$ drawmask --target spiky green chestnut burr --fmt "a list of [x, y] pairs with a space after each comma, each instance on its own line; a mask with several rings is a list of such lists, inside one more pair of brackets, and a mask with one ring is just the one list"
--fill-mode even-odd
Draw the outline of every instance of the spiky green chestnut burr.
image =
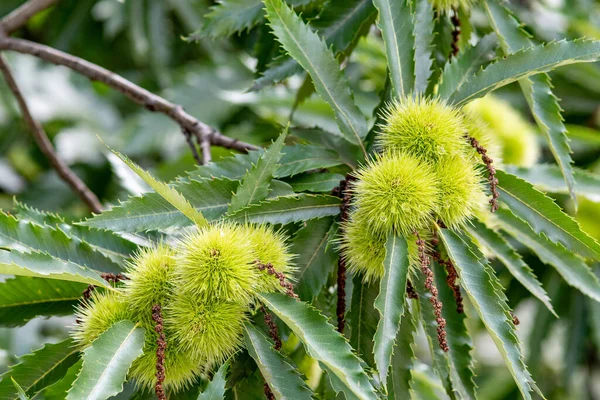
[[431, 226], [433, 220], [433, 212], [437, 209], [438, 193], [438, 181], [433, 169], [430, 165], [421, 161], [416, 157], [402, 152], [391, 152], [378, 157], [370, 162], [356, 173], [357, 180], [353, 186], [355, 205], [359, 208], [361, 213], [368, 221], [374, 232], [386, 232], [395, 231], [407, 235], [416, 230]]
[[230, 302], [248, 303], [254, 294], [260, 271], [254, 266], [255, 256], [247, 232], [243, 227], [226, 223], [222, 223], [204, 228], [189, 236], [181, 242], [178, 250], [177, 263], [174, 282], [177, 291], [184, 293], [188, 296], [206, 301], [217, 299]]
[[99, 335], [116, 323], [123, 320], [137, 321], [135, 314], [128, 306], [121, 292], [111, 291], [102, 292], [98, 289], [92, 292], [90, 299], [78, 305], [75, 314], [77, 322], [71, 334], [81, 347], [85, 347], [92, 343]]
[[473, 216], [476, 211], [481, 209], [487, 203], [481, 176], [475, 162], [471, 157], [452, 156], [443, 159], [436, 165], [436, 174], [438, 178], [438, 189], [439, 197], [437, 214], [444, 224], [451, 228], [457, 228], [465, 224], [467, 220]]
[[163, 305], [170, 294], [170, 289], [173, 273], [175, 266], [175, 254], [171, 248], [164, 244], [160, 244], [153, 248], [144, 249], [138, 252], [128, 267], [127, 272], [128, 280], [124, 281], [125, 285], [124, 290], [125, 300], [135, 312], [147, 313], [156, 304]]
[[188, 354], [193, 358], [201, 360], [205, 366], [211, 366], [223, 361], [238, 350], [242, 342], [243, 325], [247, 318], [245, 312], [248, 306], [237, 303], [217, 300], [205, 301], [199, 300], [183, 292], [176, 295], [166, 309], [165, 322], [173, 328], [172, 338], [176, 344], [177, 351]]
[[[368, 220], [365, 218], [360, 209], [356, 209], [351, 214], [348, 222], [344, 224], [343, 230], [344, 236], [340, 244], [341, 252], [346, 259], [348, 270], [353, 274], [359, 274], [363, 276], [363, 281], [369, 283], [382, 278], [384, 273], [384, 263], [386, 252], [385, 248], [387, 235], [382, 232], [374, 232], [370, 228]], [[418, 267], [419, 263], [418, 247], [414, 239], [414, 235], [408, 235], [407, 240], [409, 261], [411, 266]], [[421, 237], [431, 237], [426, 231], [421, 231]]]
[[[487, 155], [492, 159], [496, 167], [502, 165], [502, 148], [498, 138], [493, 135], [493, 131], [475, 114], [467, 111], [465, 113], [464, 111], [466, 131], [469, 137], [475, 138], [487, 151]], [[483, 163], [481, 156], [477, 153], [476, 149], [470, 148], [472, 149], [466, 153], [479, 163]]]
[[[151, 391], [156, 380], [156, 350], [157, 346], [154, 325], [151, 316], [151, 308], [136, 313], [126, 301], [124, 295], [119, 292], [108, 292], [102, 293], [96, 290], [88, 302], [79, 306], [76, 313], [78, 323], [75, 327], [72, 335], [79, 345], [83, 348], [91, 344], [100, 334], [119, 321], [128, 320], [139, 324], [145, 331], [144, 354], [133, 362], [128, 375], [140, 386]], [[200, 360], [195, 360], [188, 354], [178, 351], [172, 345], [167, 347], [165, 362], [167, 372], [166, 376], [165, 385], [177, 390], [193, 382], [198, 372], [200, 364]], [[171, 336], [171, 326], [165, 325], [167, 337]]]
[[455, 109], [436, 99], [429, 99], [421, 97], [414, 98], [408, 97], [391, 103], [383, 114], [385, 121], [377, 138], [377, 145], [385, 152], [406, 152], [427, 163], [433, 164], [441, 158], [451, 154], [457, 154], [464, 151], [464, 137], [466, 130], [462, 115]]
[[[263, 264], [271, 264], [276, 271], [284, 274], [289, 280], [294, 270], [292, 263], [292, 255], [290, 254], [283, 234], [279, 232], [275, 232], [271, 227], [264, 225], [248, 225], [244, 227], [245, 228], [255, 255], [255, 260]], [[266, 270], [260, 273], [256, 289], [259, 292], [284, 292], [287, 290], [280, 283], [278, 278], [273, 275], [268, 274]]]
[[490, 131], [491, 135], [496, 138], [502, 150], [502, 158], [505, 163], [519, 166], [528, 167], [535, 164], [539, 156], [540, 150], [536, 135], [532, 127], [517, 111], [513, 109], [509, 103], [492, 95], [488, 95], [483, 98], [474, 101], [465, 106], [465, 110], [485, 124]]

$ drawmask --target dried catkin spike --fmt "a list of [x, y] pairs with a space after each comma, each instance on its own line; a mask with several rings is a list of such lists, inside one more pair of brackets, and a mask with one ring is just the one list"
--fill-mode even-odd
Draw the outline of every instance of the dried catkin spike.
[[493, 165], [493, 161], [487, 154], [487, 150], [481, 146], [477, 140], [473, 137], [467, 136], [467, 138], [472, 147], [476, 149], [479, 154], [480, 154], [488, 172], [488, 181], [490, 186], [490, 190], [492, 194], [492, 198], [489, 202], [491, 205], [491, 212], [495, 212], [498, 208], [498, 204], [497, 200], [499, 197], [499, 193], [497, 189], [498, 180], [495, 176], [496, 171]]
[[154, 329], [157, 334], [156, 344], [157, 342], [156, 359], [156, 378], [155, 391], [156, 395], [159, 400], [166, 400], [166, 395], [163, 386], [165, 379], [165, 353], [167, 346], [163, 325], [162, 309], [160, 305], [157, 304], [152, 307], [152, 318], [156, 325], [155, 325]]
[[456, 281], [458, 278], [458, 274], [453, 264], [450, 260], [446, 260], [442, 259], [439, 252], [435, 251], [433, 255], [434, 260], [439, 264], [445, 267], [448, 274], [446, 280], [448, 286], [452, 289], [453, 293], [456, 303], [456, 310], [458, 314], [464, 313], [464, 310], [462, 294], [459, 286]]
[[435, 285], [433, 272], [430, 268], [430, 259], [426, 253], [425, 245], [425, 241], [421, 239], [419, 234], [416, 230], [414, 233], [417, 238], [416, 242], [418, 246], [421, 263], [421, 272], [426, 276], [425, 287], [431, 294], [430, 301], [434, 309], [437, 325], [438, 340], [440, 348], [446, 353], [449, 349], [446, 337], [446, 322], [442, 315], [442, 304], [438, 298], [438, 290]]
[[456, 57], [459, 52], [459, 45], [461, 30], [461, 24], [460, 19], [458, 15], [458, 10], [455, 6], [452, 9], [452, 15], [451, 20], [453, 28], [452, 33], [452, 49], [449, 58]]

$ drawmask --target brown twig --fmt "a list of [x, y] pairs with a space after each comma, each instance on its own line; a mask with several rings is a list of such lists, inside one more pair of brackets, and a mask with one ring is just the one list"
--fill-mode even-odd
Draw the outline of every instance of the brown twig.
[[166, 395], [163, 386], [165, 378], [165, 353], [167, 345], [163, 327], [162, 307], [158, 304], [157, 304], [152, 307], [152, 319], [156, 324], [154, 329], [157, 334], [157, 347], [156, 354], [157, 358], [156, 367], [156, 375], [157, 381], [155, 385], [155, 391], [156, 395], [159, 400], [166, 400]]
[[67, 183], [75, 192], [88, 206], [93, 212], [99, 213], [103, 210], [100, 202], [96, 196], [76, 174], [71, 170], [67, 164], [58, 157], [52, 144], [46, 133], [40, 123], [34, 119], [18, 85], [4, 57], [0, 54], [0, 70], [5, 79], [19, 106], [22, 116], [32, 133], [34, 140], [63, 181]]
[[430, 264], [430, 258], [427, 256], [425, 248], [425, 241], [421, 239], [419, 234], [416, 230], [414, 233], [417, 238], [418, 249], [422, 273], [426, 276], [425, 287], [431, 294], [430, 301], [434, 309], [437, 325], [438, 340], [440, 348], [446, 353], [449, 349], [446, 337], [446, 322], [442, 315], [442, 304], [438, 298], [438, 290], [435, 285], [433, 273], [429, 266]]
[[194, 158], [199, 165], [202, 165], [202, 160], [199, 155], [197, 149], [197, 148], [191, 133], [187, 130], [183, 129], [182, 131], [186, 140], [186, 141], [192, 152], [192, 154]]
[[3, 18], [0, 22], [0, 26], [6, 34], [10, 34], [26, 24], [27, 21], [33, 16], [39, 12], [50, 7], [59, 0], [30, 0], [19, 7]]
[[467, 139], [470, 143], [473, 148], [480, 154], [488, 172], [488, 180], [492, 197], [489, 202], [491, 205], [491, 212], [497, 211], [498, 207], [498, 203], [499, 193], [497, 189], [498, 181], [495, 175], [496, 173], [495, 167], [493, 165], [493, 161], [487, 154], [487, 150], [474, 138], [467, 135]]
[[461, 24], [460, 19], [458, 15], [458, 9], [453, 7], [453, 11], [451, 19], [452, 24], [453, 28], [452, 33], [452, 44], [451, 42], [452, 49], [449, 58], [456, 57], [459, 52], [459, 44], [461, 32]]
[[211, 145], [237, 150], [241, 152], [246, 152], [250, 150], [258, 150], [257, 146], [230, 138], [222, 134], [213, 128], [203, 123], [186, 112], [181, 105], [174, 104], [159, 96], [154, 94], [131, 82], [117, 74], [90, 62], [47, 46], [26, 40], [8, 37], [0, 37], [0, 50], [14, 51], [23, 54], [28, 54], [57, 65], [61, 65], [79, 73], [91, 80], [101, 82], [120, 92], [133, 101], [143, 106], [150, 111], [164, 114], [180, 125], [182, 129], [191, 132], [200, 141], [204, 138], [209, 138]]
[[432, 254], [435, 261], [439, 264], [445, 267], [448, 274], [446, 278], [447, 285], [452, 289], [456, 304], [456, 311], [460, 314], [464, 313], [464, 310], [462, 294], [459, 286], [456, 281], [458, 278], [458, 274], [451, 260], [444, 260], [439, 252], [435, 251]]
[[204, 165], [206, 165], [210, 163], [212, 159], [211, 152], [211, 142], [209, 137], [204, 137], [200, 139], [200, 145], [202, 152], [202, 160]]

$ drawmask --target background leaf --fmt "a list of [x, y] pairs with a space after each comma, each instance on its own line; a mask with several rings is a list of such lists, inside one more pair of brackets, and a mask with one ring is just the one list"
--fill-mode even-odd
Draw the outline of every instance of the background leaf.
[[459, 106], [484, 95], [503, 86], [538, 73], [547, 72], [561, 66], [581, 62], [593, 62], [600, 59], [600, 42], [589, 40], [563, 41], [534, 46], [507, 56], [494, 62], [478, 73], [474, 75], [457, 90], [450, 98], [450, 102]]
[[265, 0], [267, 14], [275, 35], [292, 57], [310, 74], [317, 92], [331, 107], [334, 111], [340, 130], [350, 142], [360, 145], [367, 132], [366, 120], [354, 102], [352, 94], [347, 82], [340, 70], [339, 65], [323, 40], [316, 34], [290, 9], [280, 0]]
[[226, 386], [226, 375], [229, 368], [229, 362], [226, 362], [221, 366], [217, 372], [212, 378], [203, 392], [198, 395], [197, 400], [216, 400], [223, 399], [225, 395]]
[[375, 397], [374, 389], [367, 375], [361, 365], [361, 360], [354, 355], [351, 348], [342, 336], [327, 322], [326, 318], [313, 308], [306, 304], [283, 295], [277, 294], [259, 294], [260, 298], [270, 310], [274, 312], [295, 334], [304, 343], [307, 353], [327, 367], [345, 386], [349, 392], [361, 399], [370, 399]]
[[455, 233], [447, 229], [438, 229], [440, 237], [459, 275], [461, 287], [464, 289], [501, 354], [517, 385], [522, 396], [526, 399], [531, 399], [531, 391], [534, 384], [530, 374], [524, 363], [519, 341], [516, 335], [514, 326], [505, 297], [501, 290], [501, 286], [487, 263], [483, 264], [472, 251], [472, 245], [466, 243]]
[[15, 399], [19, 398], [17, 391], [10, 378], [15, 379], [19, 384], [30, 396], [61, 379], [67, 371], [78, 359], [78, 351], [70, 338], [55, 344], [47, 344], [42, 348], [21, 357], [18, 364], [14, 365], [6, 372], [1, 376], [0, 385], [0, 399], [4, 400]]
[[584, 256], [596, 258], [600, 257], [600, 245], [579, 227], [578, 223], [569, 216], [562, 212], [560, 208], [549, 198], [521, 179], [502, 171], [497, 171], [497, 176], [499, 183], [500, 200], [509, 206], [512, 212], [518, 217], [529, 223], [536, 233], [542, 233], [552, 241], [556, 243], [561, 243], [568, 248]]
[[575, 287], [596, 301], [600, 301], [600, 284], [598, 279], [587, 264], [578, 257], [565, 249], [562, 245], [553, 243], [542, 236], [535, 233], [528, 224], [515, 216], [510, 212], [506, 210], [498, 210], [502, 228], [512, 236], [531, 249], [545, 263], [552, 265], [568, 284]]
[[245, 343], [249, 353], [256, 362], [261, 372], [261, 373], [276, 399], [288, 399], [293, 400], [308, 399], [313, 399], [311, 390], [306, 386], [299, 373], [291, 364], [289, 360], [280, 352], [274, 349], [272, 340], [268, 339], [261, 331], [251, 324], [246, 324], [244, 333]]
[[[572, 165], [571, 152], [567, 137], [567, 131], [564, 125], [558, 100], [552, 91], [552, 84], [550, 78], [546, 73], [518, 81], [534, 118], [540, 130], [545, 136], [550, 148], [567, 184], [572, 199], [576, 202], [574, 173]], [[529, 37], [509, 10], [496, 0], [492, 0], [485, 3], [485, 8], [492, 25], [499, 37], [501, 45], [506, 55], [529, 47], [533, 44]]]
[[17, 276], [0, 283], [0, 324], [4, 326], [19, 326], [38, 316], [67, 315], [72, 313], [77, 302], [82, 298], [82, 294], [88, 285], [75, 282]]

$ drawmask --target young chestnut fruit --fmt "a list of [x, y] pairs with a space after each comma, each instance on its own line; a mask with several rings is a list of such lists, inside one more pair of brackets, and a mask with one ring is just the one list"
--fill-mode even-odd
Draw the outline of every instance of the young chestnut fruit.
[[392, 152], [401, 152], [406, 153], [432, 166], [441, 159], [449, 155], [461, 153], [465, 148], [465, 137], [466, 129], [463, 118], [458, 110], [445, 104], [441, 100], [409, 96], [396, 101], [392, 102], [383, 113], [384, 122], [376, 139], [377, 146], [383, 153]]
[[103, 332], [118, 321], [129, 320], [136, 323], [145, 330], [144, 354], [134, 361], [128, 374], [142, 387], [151, 391], [157, 380], [157, 344], [156, 322], [153, 318], [153, 306], [160, 305], [163, 319], [162, 326], [167, 344], [164, 357], [165, 377], [163, 387], [176, 392], [194, 382], [200, 373], [219, 364], [236, 352], [242, 345], [243, 324], [247, 321], [249, 312], [258, 292], [278, 292], [285, 291], [280, 282], [280, 277], [260, 269], [258, 263], [269, 264], [271, 272], [288, 277], [294, 270], [284, 236], [267, 226], [239, 225], [221, 222], [199, 230], [185, 238], [174, 248], [162, 244], [140, 251], [127, 266], [127, 280], [113, 291], [103, 293], [100, 288], [92, 292], [92, 297], [77, 308], [78, 325], [71, 334], [82, 348], [88, 346]]
[[525, 167], [529, 167], [536, 163], [540, 154], [540, 147], [533, 127], [507, 102], [492, 95], [488, 95], [480, 99], [475, 100], [466, 105], [464, 108], [469, 118], [476, 120], [485, 125], [491, 137], [495, 140], [497, 144], [501, 149], [502, 158], [504, 163]]

